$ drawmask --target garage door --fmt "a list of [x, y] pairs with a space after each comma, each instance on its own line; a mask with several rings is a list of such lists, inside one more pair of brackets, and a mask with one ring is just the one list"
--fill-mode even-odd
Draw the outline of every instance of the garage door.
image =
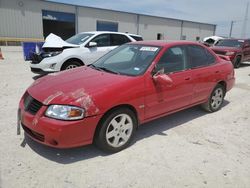
[[58, 12], [46, 10], [42, 10], [43, 28], [43, 33], [44, 37], [46, 37], [51, 33], [53, 33], [59, 36], [63, 39], [67, 39], [74, 35], [75, 35], [75, 14], [72, 13]]

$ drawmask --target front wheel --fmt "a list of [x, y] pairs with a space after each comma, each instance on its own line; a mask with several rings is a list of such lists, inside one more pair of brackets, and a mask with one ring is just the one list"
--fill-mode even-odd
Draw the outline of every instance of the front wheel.
[[127, 109], [118, 109], [114, 111], [113, 111], [104, 117], [104, 118], [100, 125], [99, 130], [97, 130], [97, 134], [95, 136], [95, 142], [99, 148], [100, 147], [103, 150], [108, 152], [112, 152], [112, 153], [120, 151], [128, 146], [132, 139], [137, 125], [137, 122], [135, 114], [131, 110]]
[[225, 88], [220, 84], [218, 84], [214, 89], [211, 94], [207, 102], [201, 105], [203, 108], [204, 109], [209, 112], [213, 112], [218, 111], [221, 107], [223, 103], [225, 94]]
[[68, 61], [70, 62], [66, 62], [62, 67], [62, 70], [67, 70], [79, 67], [80, 66], [82, 66], [81, 63], [80, 63], [76, 61]]
[[239, 56], [237, 56], [234, 61], [233, 63], [234, 67], [235, 68], [239, 68], [241, 63], [241, 57]]

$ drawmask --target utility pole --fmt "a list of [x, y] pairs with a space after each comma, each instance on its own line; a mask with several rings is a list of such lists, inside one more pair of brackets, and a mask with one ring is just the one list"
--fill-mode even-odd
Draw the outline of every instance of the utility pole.
[[249, 1], [247, 4], [244, 20], [242, 30], [241, 36], [242, 38], [246, 38], [247, 23], [248, 17]]
[[232, 36], [232, 33], [234, 21], [231, 21], [231, 25], [230, 29], [229, 38], [233, 37]]

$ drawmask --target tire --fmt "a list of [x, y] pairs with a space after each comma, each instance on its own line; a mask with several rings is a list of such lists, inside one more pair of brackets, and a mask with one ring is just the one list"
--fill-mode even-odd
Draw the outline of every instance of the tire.
[[205, 111], [210, 112], [214, 112], [218, 111], [221, 107], [223, 103], [225, 95], [225, 88], [220, 84], [218, 84], [214, 89], [211, 94], [207, 102], [201, 105], [201, 106]]
[[134, 112], [126, 108], [119, 108], [121, 109], [114, 110], [107, 114], [100, 123], [100, 124], [95, 135], [95, 144], [101, 149], [106, 152], [113, 153], [118, 152], [126, 148], [131, 142], [134, 136], [135, 131], [137, 126], [137, 120], [135, 115]]
[[64, 63], [61, 69], [62, 70], [66, 70], [76, 68], [82, 66], [82, 64], [80, 62], [76, 61], [69, 61], [65, 63]]
[[241, 56], [237, 56], [234, 61], [233, 63], [234, 67], [235, 68], [239, 68], [241, 63]]

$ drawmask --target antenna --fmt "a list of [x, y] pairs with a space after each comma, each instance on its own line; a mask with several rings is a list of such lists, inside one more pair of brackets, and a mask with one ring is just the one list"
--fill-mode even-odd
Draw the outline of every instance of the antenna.
[[246, 38], [247, 23], [248, 17], [249, 2], [247, 2], [247, 4], [244, 20], [242, 30], [241, 36], [242, 38]]

